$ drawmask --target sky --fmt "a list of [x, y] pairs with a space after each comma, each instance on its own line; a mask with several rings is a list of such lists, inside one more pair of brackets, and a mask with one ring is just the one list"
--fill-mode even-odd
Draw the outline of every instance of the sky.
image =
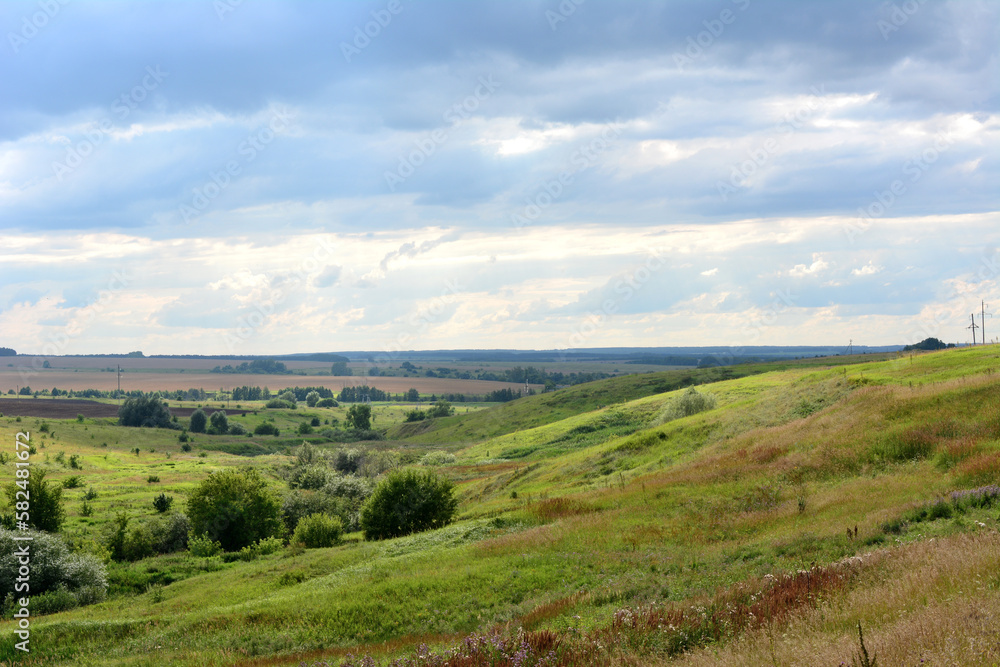
[[397, 351], [454, 348], [567, 349], [613, 346], [906, 344], [932, 336], [960, 344], [971, 342], [970, 315], [986, 305], [986, 336], [1000, 338], [1000, 242], [1000, 61], [1000, 2], [913, 0], [898, 2], [723, 0], [640, 2], [587, 0], [306, 2], [203, 0], [183, 2], [98, 2], [38, 0], [0, 2], [0, 344], [23, 353], [270, 354], [347, 350]]

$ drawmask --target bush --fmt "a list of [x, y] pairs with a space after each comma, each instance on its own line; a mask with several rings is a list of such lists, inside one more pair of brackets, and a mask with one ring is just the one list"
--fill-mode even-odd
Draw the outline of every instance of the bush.
[[241, 424], [237, 422], [234, 422], [229, 425], [229, 434], [238, 436], [245, 435], [248, 433], [247, 429]]
[[297, 402], [297, 398], [293, 390], [286, 390], [280, 394], [277, 398], [280, 400], [290, 404], [293, 408], [296, 407]]
[[171, 412], [161, 400], [158, 393], [151, 393], [127, 398], [119, 409], [119, 424], [123, 426], [136, 427], [146, 427], [171, 428]]
[[454, 487], [452, 483], [429, 472], [397, 471], [391, 473], [378, 484], [373, 493], [363, 505], [360, 515], [360, 523], [367, 540], [391, 538], [447, 525], [452, 521], [457, 510], [458, 502], [454, 495]]
[[225, 550], [234, 551], [262, 539], [275, 535], [280, 529], [279, 514], [280, 504], [267, 487], [266, 482], [255, 469], [246, 467], [238, 469], [230, 469], [211, 473], [192, 493], [188, 500], [188, 514], [195, 534], [208, 534], [219, 541]]
[[433, 406], [428, 409], [426, 414], [428, 418], [437, 418], [450, 416], [454, 414], [454, 409], [447, 400], [438, 400]]
[[188, 452], [192, 451], [192, 446], [189, 444], [185, 442], [181, 447], [182, 451], [184, 452]]
[[429, 452], [422, 457], [419, 462], [421, 465], [428, 466], [435, 466], [448, 465], [454, 463], [456, 458], [453, 454], [443, 451], [435, 451]]
[[710, 394], [700, 392], [691, 387], [682, 394], [674, 398], [670, 403], [661, 413], [656, 423], [661, 424], [712, 409], [716, 406], [716, 398]]
[[343, 531], [342, 523], [339, 518], [320, 513], [316, 513], [308, 516], [299, 521], [291, 540], [294, 543], [301, 543], [307, 548], [324, 548], [334, 546], [340, 542]]
[[294, 489], [298, 488], [305, 489], [318, 489], [324, 486], [328, 482], [329, 472], [324, 465], [309, 465], [307, 466], [297, 466], [292, 472], [288, 483], [290, 488]]
[[296, 404], [288, 401], [283, 400], [279, 398], [273, 398], [266, 402], [265, 405], [266, 408], [283, 409], [294, 409], [296, 406]]
[[338, 403], [332, 398], [325, 398], [318, 401], [315, 407], [338, 407]]
[[217, 411], [212, 413], [209, 421], [210, 423], [208, 432], [212, 434], [218, 434], [223, 435], [229, 433], [229, 427], [228, 418], [225, 411]]
[[310, 391], [306, 396], [306, 403], [308, 407], [316, 407], [320, 399], [319, 393], [315, 391]]
[[[31, 613], [37, 613], [36, 596], [62, 587], [86, 603], [103, 600], [108, 587], [106, 569], [99, 559], [89, 554], [73, 554], [59, 536], [37, 531], [10, 531], [0, 528], [0, 591], [12, 592], [19, 574], [20, 563], [16, 551], [26, 543], [14, 539], [14, 537], [31, 537], [30, 548], [30, 559]], [[81, 598], [81, 591], [85, 588], [93, 589]]]
[[158, 483], [160, 482], [160, 478], [156, 475], [151, 475], [147, 477], [147, 483]]
[[419, 409], [413, 409], [413, 410], [406, 412], [406, 422], [415, 422], [424, 420], [428, 416], [425, 412]]
[[205, 413], [201, 408], [199, 408], [193, 412], [190, 418], [189, 430], [193, 433], [205, 433], [208, 421], [207, 415]]
[[70, 489], [81, 488], [83, 484], [82, 478], [78, 475], [74, 475], [64, 479], [61, 483], [62, 487], [66, 489]]
[[360, 430], [367, 430], [371, 428], [371, 406], [366, 404], [353, 404], [348, 410], [346, 417], [346, 422], [348, 426]]
[[313, 427], [318, 427], [321, 425], [321, 421], [319, 417], [314, 416], [310, 421], [310, 425]]
[[17, 498], [17, 492], [26, 491], [30, 501], [29, 526], [41, 530], [54, 533], [58, 532], [65, 516], [65, 512], [62, 506], [62, 486], [54, 483], [51, 485], [43, 479], [46, 473], [43, 468], [33, 467], [25, 489], [23, 489], [12, 482], [6, 489], [10, 504], [19, 512], [18, 503], [24, 502], [23, 497]]
[[188, 548], [189, 536], [191, 525], [187, 517], [181, 513], [175, 513], [170, 515], [153, 519], [149, 525], [153, 550], [162, 554], [182, 551]]
[[339, 472], [346, 473], [356, 473], [363, 460], [362, 454], [356, 450], [352, 449], [345, 449], [337, 452], [334, 459], [334, 466]]
[[167, 512], [171, 507], [173, 502], [173, 498], [168, 496], [164, 493], [160, 493], [155, 499], [154, 497], [153, 505], [156, 510], [161, 513]]
[[278, 436], [280, 433], [279, 429], [271, 422], [264, 422], [255, 426], [254, 433], [256, 435], [271, 435]]
[[220, 543], [212, 540], [207, 536], [189, 535], [188, 546], [189, 551], [193, 556], [200, 557], [212, 557], [217, 555], [222, 552], [222, 547]]
[[312, 434], [314, 429], [308, 422], [303, 422], [298, 425], [297, 432], [299, 435], [303, 435]]

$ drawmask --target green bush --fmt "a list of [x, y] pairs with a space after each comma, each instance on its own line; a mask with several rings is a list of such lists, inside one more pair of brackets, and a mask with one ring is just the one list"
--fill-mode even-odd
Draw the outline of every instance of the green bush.
[[457, 510], [458, 502], [454, 495], [453, 483], [430, 472], [393, 471], [380, 482], [360, 510], [360, 524], [367, 539], [384, 539], [444, 526], [452, 521]]
[[280, 505], [257, 470], [247, 467], [236, 469], [229, 469], [211, 473], [189, 496], [187, 513], [196, 534], [208, 534], [219, 541], [226, 551], [236, 551], [259, 540], [275, 535], [280, 529], [279, 513]]
[[145, 427], [168, 428], [172, 427], [170, 412], [157, 393], [128, 397], [118, 410], [119, 425], [133, 427]]
[[306, 396], [306, 403], [308, 407], [316, 407], [320, 399], [319, 393], [315, 391], [310, 391]]
[[673, 399], [661, 413], [656, 423], [661, 424], [712, 409], [716, 406], [716, 398], [710, 394], [699, 392], [695, 387], [691, 387], [683, 393]]
[[305, 489], [318, 489], [324, 486], [329, 479], [330, 473], [326, 467], [321, 465], [298, 466], [293, 469], [288, 482], [290, 488], [294, 489], [298, 488]]
[[449, 465], [454, 463], [456, 459], [455, 455], [444, 451], [437, 450], [429, 452], [422, 457], [419, 462], [421, 465], [428, 466], [436, 466]]
[[222, 552], [222, 547], [220, 543], [212, 540], [206, 536], [190, 535], [188, 542], [188, 549], [193, 556], [200, 557], [210, 557], [215, 556]]
[[318, 401], [315, 407], [338, 407], [338, 403], [332, 398], [325, 398]]
[[247, 435], [248, 431], [243, 425], [237, 422], [232, 422], [229, 426], [229, 434], [238, 436], [243, 435]]
[[153, 505], [156, 510], [161, 513], [167, 512], [171, 507], [173, 502], [173, 498], [168, 496], [164, 493], [160, 493], [155, 499], [154, 497]]
[[43, 468], [33, 467], [24, 489], [13, 482], [5, 489], [12, 507], [17, 508], [17, 503], [23, 502], [23, 495], [19, 499], [16, 494], [21, 491], [26, 491], [30, 501], [29, 525], [34, 528], [53, 533], [58, 532], [65, 517], [65, 513], [62, 503], [62, 485], [54, 483], [50, 485], [45, 479], [46, 472]]
[[[62, 589], [74, 596], [74, 604], [87, 604], [103, 600], [108, 588], [106, 569], [102, 562], [90, 554], [73, 554], [60, 537], [39, 531], [17, 531], [16, 537], [30, 537], [31, 614], [38, 613], [39, 605], [35, 605], [41, 594]], [[0, 529], [0, 591], [13, 592], [21, 563], [15, 552], [26, 543], [14, 539], [16, 532]]]
[[229, 433], [229, 426], [228, 417], [225, 412], [220, 410], [212, 413], [209, 422], [209, 426], [208, 433], [213, 434], [218, 434], [223, 435]]
[[298, 425], [297, 430], [298, 435], [305, 435], [312, 434], [314, 430], [310, 424], [306, 422], [303, 422]]
[[264, 422], [255, 426], [254, 433], [256, 435], [271, 435], [278, 436], [280, 433], [279, 429], [271, 422]]
[[334, 546], [340, 542], [343, 531], [342, 521], [338, 518], [321, 513], [315, 513], [304, 518], [299, 521], [290, 542], [303, 544], [307, 548], [324, 548]]

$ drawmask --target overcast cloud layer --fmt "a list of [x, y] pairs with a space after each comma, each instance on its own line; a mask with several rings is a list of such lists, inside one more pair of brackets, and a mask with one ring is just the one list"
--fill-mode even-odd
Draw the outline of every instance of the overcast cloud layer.
[[959, 344], [971, 339], [968, 315], [985, 303], [1000, 306], [1000, 116], [998, 112], [1000, 2], [787, 2], [755, 0], [684, 2], [414, 2], [93, 2], [44, 0], [0, 3], [0, 345], [37, 353], [113, 352], [263, 354], [345, 349], [538, 348], [662, 345], [894, 344], [935, 336]]

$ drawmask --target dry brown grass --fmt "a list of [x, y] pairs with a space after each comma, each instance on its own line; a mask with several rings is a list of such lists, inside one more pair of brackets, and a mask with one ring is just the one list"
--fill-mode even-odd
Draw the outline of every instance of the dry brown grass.
[[1000, 665], [1000, 534], [993, 532], [976, 535], [962, 535], [912, 544], [889, 552], [881, 565], [868, 570], [857, 585], [811, 609], [803, 607], [784, 627], [758, 629], [723, 647], [700, 649], [681, 658], [677, 664], [731, 667], [770, 665], [838, 665], [849, 662], [857, 649], [856, 622], [860, 620], [865, 629], [865, 641], [869, 652], [876, 651], [879, 665], [944, 665], [967, 666]]

